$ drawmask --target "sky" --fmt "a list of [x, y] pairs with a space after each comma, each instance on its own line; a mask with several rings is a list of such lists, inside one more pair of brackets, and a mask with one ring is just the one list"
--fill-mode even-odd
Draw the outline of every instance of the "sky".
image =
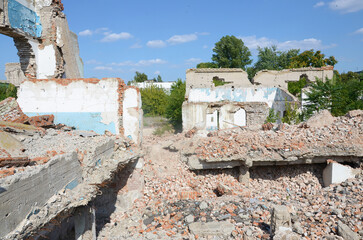
[[[163, 0], [62, 0], [70, 29], [78, 35], [81, 56], [83, 60], [85, 77], [120, 77], [126, 82], [133, 79], [136, 71], [147, 73], [149, 80], [160, 75], [164, 81], [174, 81], [179, 78], [184, 79], [186, 70], [195, 67], [198, 63], [211, 61], [214, 46], [224, 35], [233, 35], [241, 39], [250, 50], [255, 63], [257, 56], [257, 47], [277, 46], [279, 51], [298, 48], [302, 51], [311, 49], [320, 50], [327, 56], [333, 56], [339, 61], [335, 68], [340, 72], [363, 70], [363, 0], [252, 0], [181, 0], [177, 1]], [[4, 79], [5, 62], [19, 62], [16, 49], [11, 38], [0, 34], [0, 79]]]

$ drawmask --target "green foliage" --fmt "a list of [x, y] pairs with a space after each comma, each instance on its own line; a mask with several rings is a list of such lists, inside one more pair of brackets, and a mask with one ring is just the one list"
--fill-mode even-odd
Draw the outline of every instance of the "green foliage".
[[246, 66], [252, 63], [251, 54], [247, 46], [245, 46], [242, 40], [235, 37], [236, 36], [230, 36], [228, 35], [221, 38], [219, 42], [216, 43], [213, 50], [215, 54], [212, 55], [212, 61], [216, 63], [218, 67], [225, 68], [241, 68], [246, 70]]
[[361, 75], [357, 73], [350, 71], [346, 73], [342, 73], [340, 76], [340, 80], [344, 82], [353, 81], [351, 80], [356, 81], [361, 81]]
[[181, 79], [178, 79], [176, 83], [172, 85], [170, 94], [168, 104], [166, 108], [166, 116], [174, 127], [176, 129], [181, 129], [182, 121], [182, 105], [184, 101], [185, 97], [185, 93], [186, 85]]
[[148, 80], [148, 78], [146, 74], [145, 73], [141, 73], [137, 71], [136, 70], [135, 75], [133, 81], [136, 82], [143, 82]]
[[142, 101], [142, 107], [145, 116], [161, 116], [165, 115], [166, 105], [167, 105], [168, 97], [164, 90], [153, 85], [152, 84], [149, 88], [140, 89]]
[[198, 64], [197, 64], [196, 68], [218, 68], [218, 65], [216, 63], [212, 62], [203, 62]]
[[305, 77], [302, 77], [299, 81], [295, 82], [288, 82], [288, 91], [295, 96], [301, 96], [301, 90], [307, 85], [307, 81]]
[[289, 68], [293, 68], [312, 67], [321, 67], [329, 65], [334, 66], [337, 62], [337, 60], [332, 56], [325, 58], [325, 55], [320, 52], [319, 50], [315, 52], [313, 49], [302, 52], [301, 54], [291, 58], [291, 62], [289, 66]]
[[291, 61], [292, 58], [298, 55], [299, 51], [298, 49], [292, 49], [288, 51], [282, 52], [284, 51], [277, 51], [277, 47], [275, 46], [271, 46], [273, 47], [268, 47], [262, 48], [258, 47], [258, 61], [255, 63], [254, 68], [258, 71], [266, 69], [267, 70], [279, 70], [286, 69], [290, 65]]
[[271, 108], [270, 108], [268, 117], [266, 118], [265, 123], [273, 123], [277, 122], [280, 118], [280, 116], [279, 112], [275, 113], [275, 111]]
[[160, 75], [158, 75], [156, 81], [157, 82], [163, 82], [163, 81]]
[[159, 127], [154, 130], [153, 135], [161, 136], [165, 134], [166, 133], [170, 133], [174, 131], [174, 130], [173, 126], [169, 123], [167, 123], [164, 125]]
[[257, 69], [254, 67], [248, 67], [247, 70], [248, 77], [250, 81], [251, 81], [256, 74], [257, 73]]
[[223, 81], [218, 78], [219, 77], [215, 77], [214, 76], [213, 81], [215, 87], [219, 86], [223, 86], [224, 85], [229, 83], [224, 81]]
[[285, 110], [284, 115], [281, 120], [282, 120], [282, 122], [289, 124], [296, 124], [300, 122], [300, 115], [298, 109], [298, 104], [296, 103], [291, 103], [285, 100]]
[[341, 80], [337, 81], [328, 80], [324, 82], [319, 80], [312, 84], [310, 91], [306, 93], [308, 98], [306, 99], [308, 103], [305, 107], [304, 114], [304, 118], [308, 118], [315, 112], [325, 109], [329, 110], [333, 116], [341, 116], [347, 113], [348, 111], [356, 109], [363, 109], [363, 81], [355, 79], [351, 79], [346, 81]]
[[17, 91], [16, 87], [12, 84], [2, 83], [0, 83], [0, 101], [1, 101], [9, 97], [17, 98]]

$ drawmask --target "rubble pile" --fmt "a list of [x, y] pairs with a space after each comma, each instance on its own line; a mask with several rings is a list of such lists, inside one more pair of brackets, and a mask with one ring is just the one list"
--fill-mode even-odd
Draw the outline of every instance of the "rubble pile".
[[[208, 165], [204, 166], [202, 164], [215, 163], [234, 162], [238, 161], [247, 166], [259, 165], [259, 162], [263, 162], [262, 165], [279, 162], [291, 162], [300, 163], [325, 162], [326, 158], [339, 157], [349, 160], [350, 157], [359, 158], [363, 158], [363, 111], [358, 110], [351, 113], [346, 116], [334, 118], [330, 114], [330, 120], [325, 121], [318, 126], [314, 121], [301, 123], [300, 125], [292, 125], [284, 124], [276, 125], [273, 129], [265, 131], [246, 128], [237, 128], [214, 132], [209, 134], [207, 138], [202, 137], [197, 134], [188, 141], [185, 142], [185, 146], [182, 150], [182, 156], [184, 161], [188, 164], [191, 169], [195, 169], [208, 168]], [[197, 161], [199, 164], [192, 164]]]
[[[325, 164], [265, 167], [254, 167], [250, 169], [251, 178], [247, 187], [237, 181], [238, 169], [200, 170], [191, 172], [187, 165], [180, 160], [180, 152], [176, 150], [175, 146], [182, 146], [185, 141], [185, 135], [179, 134], [172, 137], [148, 137], [144, 140], [145, 154], [145, 192], [144, 197], [136, 201], [132, 209], [127, 212], [115, 212], [111, 217], [110, 221], [99, 233], [100, 239], [227, 239], [271, 239], [271, 213], [274, 206], [279, 205], [287, 206], [290, 214], [293, 234], [297, 234], [302, 239], [343, 239], [338, 236], [338, 220], [347, 225], [349, 229], [363, 237], [362, 224], [362, 207], [363, 197], [361, 193], [363, 186], [363, 180], [362, 175], [339, 184], [323, 188], [322, 179], [322, 174]], [[153, 153], [150, 149], [155, 147], [155, 142], [160, 145], [160, 153], [159, 158], [154, 158]], [[278, 233], [275, 239], [282, 234]], [[171, 140], [175, 141], [172, 145]]]

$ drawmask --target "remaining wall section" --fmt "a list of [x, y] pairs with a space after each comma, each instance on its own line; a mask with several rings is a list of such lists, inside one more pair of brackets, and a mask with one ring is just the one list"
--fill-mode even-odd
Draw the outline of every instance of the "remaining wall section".
[[260, 85], [266, 87], [279, 87], [285, 89], [287, 89], [288, 82], [293, 81], [299, 81], [302, 76], [308, 77], [308, 80], [314, 82], [317, 78], [324, 81], [328, 78], [328, 79], [332, 79], [333, 75], [333, 66], [326, 66], [328, 67], [316, 68], [308, 68], [290, 69], [286, 69], [279, 71], [267, 70], [263, 70], [258, 72], [253, 79], [254, 84]]
[[213, 78], [216, 77], [222, 81], [224, 81], [227, 83], [226, 86], [245, 87], [251, 87], [252, 83], [248, 80], [248, 76], [246, 72], [241, 69], [235, 68], [202, 68], [198, 69], [188, 69], [186, 72], [186, 97], [188, 97], [190, 89], [197, 88], [214, 88]]
[[142, 140], [143, 118], [141, 95], [138, 88], [131, 87], [127, 87], [124, 93], [123, 106], [123, 122], [124, 136], [132, 140], [136, 143], [141, 143]]
[[12, 176], [4, 179], [0, 179], [0, 237], [4, 236], [10, 232], [28, 216], [33, 214], [37, 214], [39, 210], [48, 200], [52, 196], [69, 184], [69, 186], [76, 185], [81, 182], [82, 172], [76, 153], [66, 155], [53, 159], [45, 165], [25, 173]]
[[81, 130], [92, 130], [102, 135], [106, 130], [114, 134], [122, 134], [137, 143], [141, 143], [142, 121], [141, 96], [137, 88], [131, 87], [126, 87], [123, 80], [116, 78], [92, 79], [57, 79], [29, 80], [22, 83], [18, 92], [18, 103], [23, 112], [30, 117], [40, 115], [47, 115], [51, 114], [55, 115], [54, 124], [64, 124], [75, 127]]

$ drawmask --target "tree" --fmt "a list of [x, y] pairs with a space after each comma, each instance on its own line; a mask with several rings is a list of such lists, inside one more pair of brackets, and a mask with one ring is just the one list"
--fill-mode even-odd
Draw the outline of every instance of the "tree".
[[312, 67], [321, 67], [329, 65], [334, 66], [337, 62], [337, 60], [332, 56], [325, 58], [325, 54], [323, 54], [318, 49], [315, 53], [313, 49], [302, 52], [301, 54], [300, 54], [294, 57], [292, 57], [291, 62], [289, 68], [293, 68]]
[[308, 118], [315, 112], [325, 109], [329, 110], [333, 116], [341, 116], [347, 113], [348, 111], [356, 109], [363, 109], [363, 82], [355, 79], [351, 79], [346, 82], [340, 80], [335, 82], [331, 80], [324, 81], [318, 80], [312, 84], [310, 90], [306, 93], [307, 97], [307, 103], [305, 107], [304, 114], [304, 118]]
[[142, 108], [144, 112], [145, 116], [164, 116], [168, 99], [168, 97], [164, 89], [151, 85], [151, 86], [140, 90], [142, 101]]
[[163, 82], [163, 81], [160, 75], [158, 75], [156, 81], [157, 82]]
[[216, 63], [212, 62], [203, 62], [198, 64], [197, 64], [196, 68], [218, 68], [218, 65]]
[[176, 129], [181, 129], [182, 121], [182, 105], [184, 101], [185, 97], [185, 93], [186, 85], [181, 79], [178, 79], [177, 82], [172, 85], [170, 94], [168, 104], [166, 108], [166, 116], [174, 127]]
[[301, 94], [302, 89], [306, 87], [307, 85], [307, 81], [305, 77], [301, 77], [299, 81], [295, 82], [288, 82], [288, 91], [295, 96], [299, 97]]
[[143, 82], [148, 80], [148, 78], [146, 74], [145, 73], [141, 73], [137, 71], [136, 70], [135, 75], [133, 81], [134, 82]]
[[17, 98], [17, 91], [16, 87], [12, 84], [2, 83], [0, 83], [0, 101], [1, 101], [9, 97]]
[[274, 45], [270, 47], [268, 47], [262, 48], [258, 47], [258, 59], [254, 66], [257, 72], [258, 71], [266, 69], [267, 70], [280, 70], [288, 68], [290, 64], [292, 58], [298, 55], [299, 51], [299, 49], [291, 49], [287, 51], [277, 51], [277, 47]]
[[246, 66], [252, 63], [251, 54], [247, 46], [245, 46], [242, 40], [235, 37], [236, 36], [230, 36], [228, 35], [221, 38], [219, 42], [216, 43], [213, 51], [216, 53], [212, 55], [212, 59], [219, 67], [224, 68], [241, 68], [246, 70]]
[[284, 115], [281, 120], [282, 120], [282, 122], [289, 124], [296, 124], [300, 122], [300, 115], [298, 109], [299, 109], [297, 103], [292, 103], [288, 102], [285, 98], [285, 108]]

